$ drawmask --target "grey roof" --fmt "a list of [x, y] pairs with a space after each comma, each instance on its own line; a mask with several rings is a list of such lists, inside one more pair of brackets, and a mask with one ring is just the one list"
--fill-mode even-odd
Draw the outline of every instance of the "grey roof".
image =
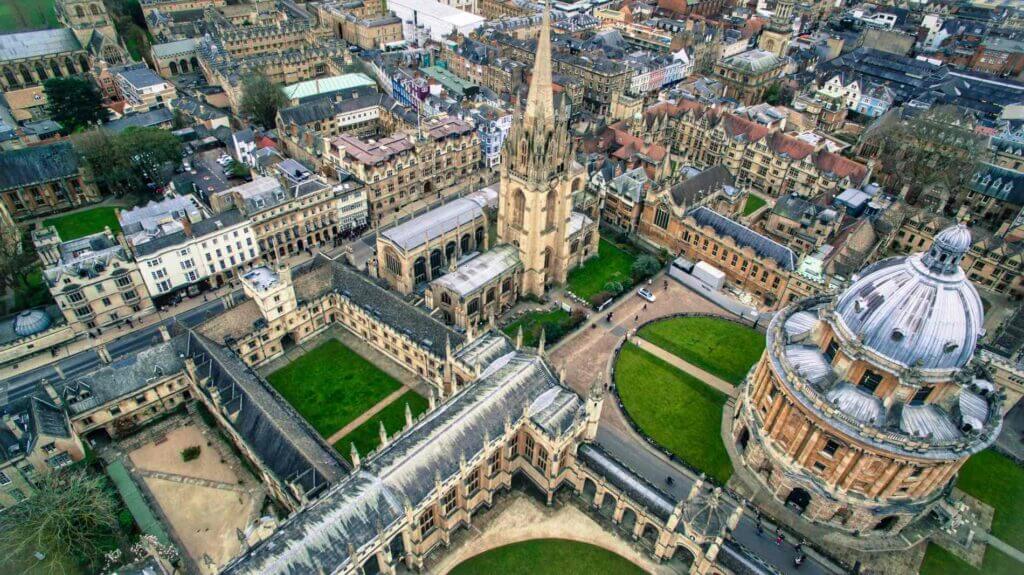
[[906, 257], [889, 258], [869, 268], [840, 295], [836, 304], [837, 323], [849, 333], [854, 334], [866, 348], [900, 365], [924, 370], [955, 370], [963, 367], [972, 357], [978, 340], [983, 332], [983, 307], [978, 293], [959, 267], [950, 273], [935, 272], [927, 267], [922, 253]]
[[484, 188], [431, 210], [406, 222], [383, 231], [381, 235], [402, 249], [407, 251], [439, 237], [465, 224], [483, 216], [485, 207], [497, 202], [498, 192], [492, 188]]
[[570, 215], [570, 218], [566, 228], [566, 235], [570, 238], [593, 223], [593, 220], [588, 216], [580, 212], [573, 211]]
[[118, 75], [134, 87], [137, 88], [144, 88], [165, 83], [166, 81], [152, 70], [144, 66], [138, 66], [120, 71]]
[[701, 172], [670, 188], [670, 195], [677, 206], [688, 206], [727, 186], [732, 186], [734, 182], [733, 176], [724, 165], [716, 165]]
[[355, 97], [345, 98], [337, 101], [327, 98], [317, 99], [279, 110], [280, 117], [285, 124], [305, 125], [330, 119], [337, 115], [377, 106], [387, 106], [390, 99], [387, 95], [374, 92]]
[[710, 226], [720, 235], [733, 238], [739, 247], [751, 247], [759, 257], [766, 257], [774, 259], [783, 270], [792, 271], [796, 268], [796, 257], [792, 250], [704, 206], [702, 206], [688, 212], [689, 216], [693, 217], [700, 226]]
[[[544, 361], [535, 355], [512, 352], [496, 360], [479, 378], [365, 460], [361, 468], [318, 500], [289, 518], [276, 532], [225, 567], [223, 573], [231, 575], [258, 574], [262, 575], [340, 571], [350, 561], [350, 549], [360, 549], [375, 542], [379, 532], [405, 520], [404, 501], [416, 508], [436, 491], [436, 476], [445, 481], [460, 473], [460, 459], [472, 460], [485, 450], [484, 437], [499, 438], [504, 434], [506, 418], [517, 425], [524, 416], [543, 429], [555, 429], [560, 435], [583, 418], [582, 401], [569, 418], [556, 413], [554, 420], [548, 417], [547, 407], [565, 395], [580, 398], [559, 384]], [[496, 438], [486, 449], [503, 448]]]
[[495, 247], [473, 258], [459, 266], [457, 270], [434, 280], [432, 284], [448, 289], [464, 298], [474, 293], [498, 277], [522, 266], [518, 253], [518, 248], [510, 244], [504, 244]]
[[992, 164], [984, 163], [976, 171], [968, 185], [971, 190], [996, 199], [1016, 205], [1024, 205], [1024, 173]]
[[164, 107], [159, 107], [145, 112], [126, 115], [121, 118], [108, 122], [102, 127], [111, 133], [118, 134], [130, 128], [137, 127], [149, 127], [158, 126], [171, 123], [173, 119], [173, 113], [168, 109]]
[[0, 153], [0, 191], [74, 177], [79, 172], [79, 160], [70, 142], [65, 141], [47, 145], [30, 147], [17, 150], [11, 150]]
[[187, 344], [185, 336], [178, 336], [168, 341], [146, 348], [137, 353], [124, 356], [101, 368], [75, 378], [67, 382], [64, 388], [64, 395], [69, 411], [73, 414], [81, 414], [113, 401], [126, 397], [146, 387], [153, 380], [162, 378], [180, 372], [184, 369], [184, 361], [181, 356], [186, 350]]
[[882, 424], [884, 417], [884, 409], [881, 398], [862, 388], [843, 382], [829, 390], [825, 396], [830, 402], [837, 406], [839, 410], [861, 423], [876, 424]]
[[30, 403], [29, 410], [31, 417], [33, 428], [37, 434], [43, 434], [54, 437], [71, 437], [69, 425], [65, 412], [48, 401], [33, 397]]
[[0, 62], [15, 60], [36, 58], [42, 56], [66, 53], [81, 50], [82, 46], [72, 30], [65, 28], [52, 29], [0, 35]]
[[152, 45], [152, 51], [153, 55], [159, 58], [181, 55], [195, 51], [198, 42], [196, 39], [190, 38], [187, 39]]
[[[246, 220], [245, 216], [237, 209], [231, 209], [192, 224], [191, 237], [199, 238], [227, 227], [233, 226]], [[142, 257], [155, 253], [168, 247], [183, 243], [190, 237], [183, 230], [172, 233], [154, 237], [144, 242], [134, 244], [133, 248], [137, 256]]]
[[489, 365], [498, 358], [514, 350], [513, 344], [505, 334], [499, 331], [489, 331], [466, 345], [455, 354], [456, 359], [473, 369], [480, 368], [481, 370]]
[[582, 444], [577, 451], [577, 456], [580, 461], [627, 495], [632, 500], [642, 505], [655, 516], [665, 521], [670, 517], [677, 503], [668, 495], [639, 475], [634, 472], [595, 444]]
[[189, 332], [187, 355], [195, 361], [197, 372], [210, 379], [210, 387], [203, 386], [202, 392], [209, 394], [214, 388], [218, 391], [222, 408], [227, 411], [227, 419], [255, 454], [280, 480], [295, 485], [309, 498], [315, 497], [347, 474], [347, 467], [332, 448], [324, 442], [308, 423], [262, 378], [230, 351], [194, 332]]

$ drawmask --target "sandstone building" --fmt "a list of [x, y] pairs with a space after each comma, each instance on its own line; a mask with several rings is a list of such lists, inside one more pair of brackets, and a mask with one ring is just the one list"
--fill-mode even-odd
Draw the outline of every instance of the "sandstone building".
[[742, 452], [741, 462], [755, 477], [761, 488], [800, 511], [808, 520], [863, 537], [887, 537], [927, 514], [944, 493], [967, 458], [991, 445], [1002, 427], [1001, 398], [992, 383], [975, 374], [971, 362], [984, 323], [981, 299], [959, 265], [972, 244], [969, 231], [961, 224], [940, 232], [927, 252], [883, 260], [870, 266], [842, 293], [805, 299], [788, 306], [772, 319], [762, 360], [750, 371], [736, 407], [733, 437]]

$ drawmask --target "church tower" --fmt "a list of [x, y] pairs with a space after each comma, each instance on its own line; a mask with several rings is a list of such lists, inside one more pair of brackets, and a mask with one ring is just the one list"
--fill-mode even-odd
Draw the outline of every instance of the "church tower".
[[565, 282], [568, 273], [570, 253], [567, 239], [572, 208], [572, 191], [574, 182], [569, 178], [573, 159], [568, 131], [569, 105], [556, 106], [552, 86], [552, 74], [549, 6], [545, 6], [526, 103], [515, 119], [506, 140], [501, 172], [498, 233], [501, 242], [516, 245], [524, 268], [522, 292], [542, 296], [548, 284]]
[[87, 45], [90, 41], [94, 30], [105, 36], [116, 40], [117, 36], [113, 23], [102, 0], [57, 0], [55, 7], [59, 21], [66, 27], [72, 30], [83, 46]]
[[768, 25], [761, 35], [759, 41], [759, 48], [775, 54], [780, 57], [785, 57], [792, 34], [793, 24], [793, 11], [794, 5], [793, 0], [776, 0], [775, 11]]

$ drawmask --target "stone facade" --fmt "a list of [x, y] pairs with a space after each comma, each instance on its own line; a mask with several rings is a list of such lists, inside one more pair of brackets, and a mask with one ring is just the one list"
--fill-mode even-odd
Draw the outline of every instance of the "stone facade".
[[102, 200], [98, 187], [85, 175], [85, 169], [68, 142], [0, 152], [0, 202], [4, 203], [7, 213], [16, 220], [23, 220], [94, 203]]

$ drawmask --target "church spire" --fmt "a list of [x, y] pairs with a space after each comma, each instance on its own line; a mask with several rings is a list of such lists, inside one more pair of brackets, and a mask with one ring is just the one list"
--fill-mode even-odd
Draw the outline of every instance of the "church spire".
[[526, 104], [525, 117], [532, 120], [543, 118], [549, 119], [554, 117], [551, 59], [550, 26], [550, 0], [545, 3], [542, 19], [541, 29], [538, 37], [535, 60]]

